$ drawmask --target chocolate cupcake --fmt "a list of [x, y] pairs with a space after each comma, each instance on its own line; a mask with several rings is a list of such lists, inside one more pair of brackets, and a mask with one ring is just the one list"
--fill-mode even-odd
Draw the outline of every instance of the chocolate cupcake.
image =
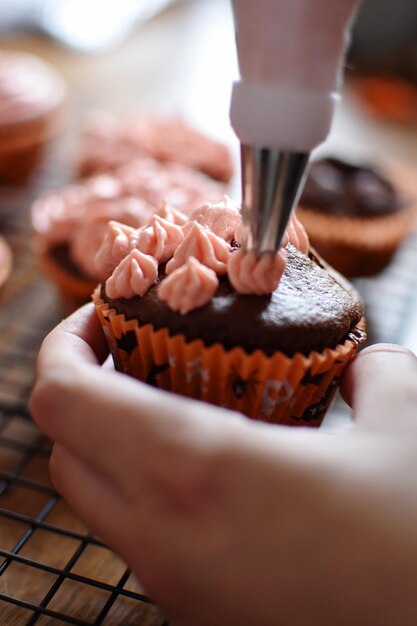
[[64, 82], [57, 72], [46, 62], [26, 53], [1, 51], [0, 56], [0, 180], [7, 183], [22, 184], [28, 180], [42, 161], [47, 143], [54, 137], [61, 128], [63, 104], [66, 91]]
[[344, 367], [364, 338], [361, 300], [351, 285], [308, 249], [308, 241], [300, 225], [294, 220], [287, 234], [288, 244], [278, 254], [258, 257], [240, 248], [235, 238], [239, 231], [240, 213], [231, 202], [209, 205], [181, 227], [165, 224], [165, 235], [154, 238], [143, 234], [148, 226], [137, 231], [125, 228], [115, 234], [111, 229], [97, 261], [110, 277], [97, 288], [94, 299], [117, 369], [161, 388], [238, 410], [255, 419], [294, 425], [320, 425]]
[[414, 227], [416, 218], [416, 203], [412, 190], [416, 188], [411, 177], [401, 168], [391, 166], [389, 178], [372, 167], [358, 165], [336, 159], [324, 159], [313, 164], [297, 211], [297, 215], [305, 227], [312, 244], [323, 257], [342, 274], [352, 277], [372, 275], [380, 271], [390, 260], [399, 245]]
[[115, 220], [134, 227], [143, 226], [155, 212], [162, 217], [169, 216], [182, 223], [188, 219], [187, 215], [200, 206], [208, 196], [212, 201], [222, 198], [225, 191], [224, 186], [191, 169], [175, 163], [164, 164], [144, 157], [122, 167], [111, 174], [94, 176], [82, 182], [48, 194], [38, 200], [32, 208], [32, 221], [38, 236], [41, 264], [45, 272], [58, 287], [67, 311], [69, 311], [89, 300], [92, 292], [101, 276], [96, 271], [94, 259], [104, 239], [109, 221]]

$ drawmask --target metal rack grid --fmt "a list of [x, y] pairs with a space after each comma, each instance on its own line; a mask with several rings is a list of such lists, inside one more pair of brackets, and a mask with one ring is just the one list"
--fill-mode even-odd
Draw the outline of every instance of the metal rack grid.
[[[67, 624], [114, 624], [125, 623], [162, 624], [162, 620], [148, 598], [138, 590], [127, 569], [98, 539], [80, 528], [75, 517], [70, 525], [71, 514], [65, 514], [66, 524], [61, 526], [59, 506], [63, 502], [48, 482], [46, 470], [50, 450], [48, 444], [25, 416], [8, 408], [0, 407], [0, 446], [3, 452], [3, 468], [0, 472], [0, 510], [2, 539], [0, 553], [1, 601], [9, 605], [9, 610], [2, 609], [0, 620], [2, 624], [17, 623], [21, 624], [52, 623], [48, 618]], [[94, 572], [101, 570], [100, 577], [89, 571], [90, 555], [94, 551], [101, 556], [95, 556]], [[50, 551], [54, 544], [61, 546], [56, 553]], [[20, 612], [10, 611], [10, 606], [19, 607]], [[77, 593], [76, 601], [72, 601], [76, 589]]]
[[[29, 195], [10, 191], [3, 192], [8, 203], [0, 218], [1, 230], [11, 244], [14, 255], [14, 269], [6, 287], [0, 291], [0, 626], [65, 624], [114, 626], [119, 625], [167, 626], [164, 619], [126, 567], [100, 540], [92, 535], [53, 488], [49, 480], [48, 463], [51, 446], [31, 421], [26, 406], [33, 383], [36, 357], [42, 339], [62, 316], [54, 290], [38, 273], [28, 219]], [[36, 188], [31, 191], [32, 196], [38, 192]]]

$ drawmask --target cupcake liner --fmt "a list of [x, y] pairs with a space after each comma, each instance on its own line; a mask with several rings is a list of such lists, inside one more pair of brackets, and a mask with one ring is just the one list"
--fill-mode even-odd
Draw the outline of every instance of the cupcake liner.
[[311, 352], [308, 356], [298, 353], [291, 358], [280, 352], [269, 357], [260, 350], [248, 355], [240, 346], [228, 351], [219, 343], [206, 347], [201, 340], [187, 341], [183, 335], [170, 336], [167, 327], [156, 331], [151, 324], [142, 325], [136, 320], [127, 320], [123, 314], [119, 314], [101, 299], [99, 286], [93, 294], [93, 300], [117, 370], [160, 388], [241, 412], [254, 419], [281, 424], [319, 426], [331, 401], [344, 368], [359, 346], [366, 339], [363, 320], [349, 334], [348, 338], [333, 349], [328, 348], [320, 352]]
[[341, 273], [350, 277], [374, 275], [386, 266], [402, 241], [415, 229], [417, 220], [417, 187], [414, 176], [403, 167], [392, 163], [389, 168], [381, 166], [381, 170], [387, 172], [387, 176], [405, 196], [408, 205], [392, 214], [374, 217], [340, 216], [328, 214], [317, 209], [305, 208], [301, 205], [297, 208], [297, 215], [308, 233], [311, 244], [328, 263]]

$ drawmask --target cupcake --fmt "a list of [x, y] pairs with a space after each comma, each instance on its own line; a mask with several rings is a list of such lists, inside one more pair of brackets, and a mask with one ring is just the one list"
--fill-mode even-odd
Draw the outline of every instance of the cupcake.
[[46, 146], [60, 129], [65, 90], [64, 82], [55, 70], [48, 64], [33, 56], [23, 53], [1, 51], [0, 56], [0, 181], [15, 184], [25, 183], [31, 176], [42, 161]]
[[378, 272], [389, 262], [399, 245], [410, 233], [415, 225], [416, 215], [416, 203], [413, 192], [416, 188], [412, 177], [400, 168], [391, 166], [389, 177], [370, 167], [357, 165], [336, 159], [325, 159], [312, 164], [297, 213], [307, 232], [314, 247], [331, 265], [344, 275], [351, 277], [372, 275]]
[[136, 228], [142, 226], [157, 212], [162, 219], [168, 216], [182, 224], [188, 219], [188, 215], [208, 197], [214, 200], [222, 198], [225, 190], [224, 186], [191, 169], [172, 163], [164, 164], [148, 158], [142, 158], [120, 168], [112, 174], [99, 175], [44, 196], [32, 206], [32, 222], [38, 235], [41, 264], [45, 272], [58, 287], [67, 310], [73, 309], [89, 300], [92, 292], [101, 276], [95, 269], [94, 260], [106, 234], [108, 221], [114, 220]]
[[229, 182], [233, 173], [233, 166], [230, 153], [226, 146], [209, 138], [191, 127], [179, 118], [167, 119], [158, 119], [146, 117], [127, 120], [117, 118], [109, 114], [97, 112], [86, 122], [81, 144], [78, 167], [80, 176], [89, 176], [99, 172], [110, 171], [137, 158], [146, 156], [162, 162], [175, 162], [200, 171], [212, 178], [224, 183]]
[[308, 245], [308, 239], [300, 223], [294, 217], [288, 229], [284, 247], [277, 253], [257, 257], [253, 252], [244, 250], [237, 241], [241, 219], [239, 208], [228, 199], [218, 203], [204, 205], [181, 227], [166, 220], [157, 230], [150, 224], [138, 229], [112, 224], [96, 260], [104, 278], [92, 297], [112, 353], [116, 369], [157, 387], [240, 411], [254, 419], [291, 425], [319, 425], [331, 400], [344, 367], [365, 338], [360, 297], [348, 282], [318, 258]]

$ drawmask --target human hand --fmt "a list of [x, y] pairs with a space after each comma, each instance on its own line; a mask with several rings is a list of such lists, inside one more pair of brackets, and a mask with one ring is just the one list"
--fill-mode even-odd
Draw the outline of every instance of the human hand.
[[128, 563], [155, 601], [178, 623], [191, 626], [276, 625], [415, 625], [417, 607], [417, 364], [413, 354], [393, 346], [375, 346], [360, 353], [346, 374], [343, 391], [347, 400], [353, 404], [356, 422], [349, 431], [337, 435], [309, 429], [292, 429], [253, 422], [231, 412], [159, 391], [101, 366], [107, 352], [101, 329], [91, 305], [80, 310], [55, 329], [44, 342], [38, 361], [38, 380], [30, 403], [35, 422], [55, 441], [51, 462], [52, 480], [80, 517]]

